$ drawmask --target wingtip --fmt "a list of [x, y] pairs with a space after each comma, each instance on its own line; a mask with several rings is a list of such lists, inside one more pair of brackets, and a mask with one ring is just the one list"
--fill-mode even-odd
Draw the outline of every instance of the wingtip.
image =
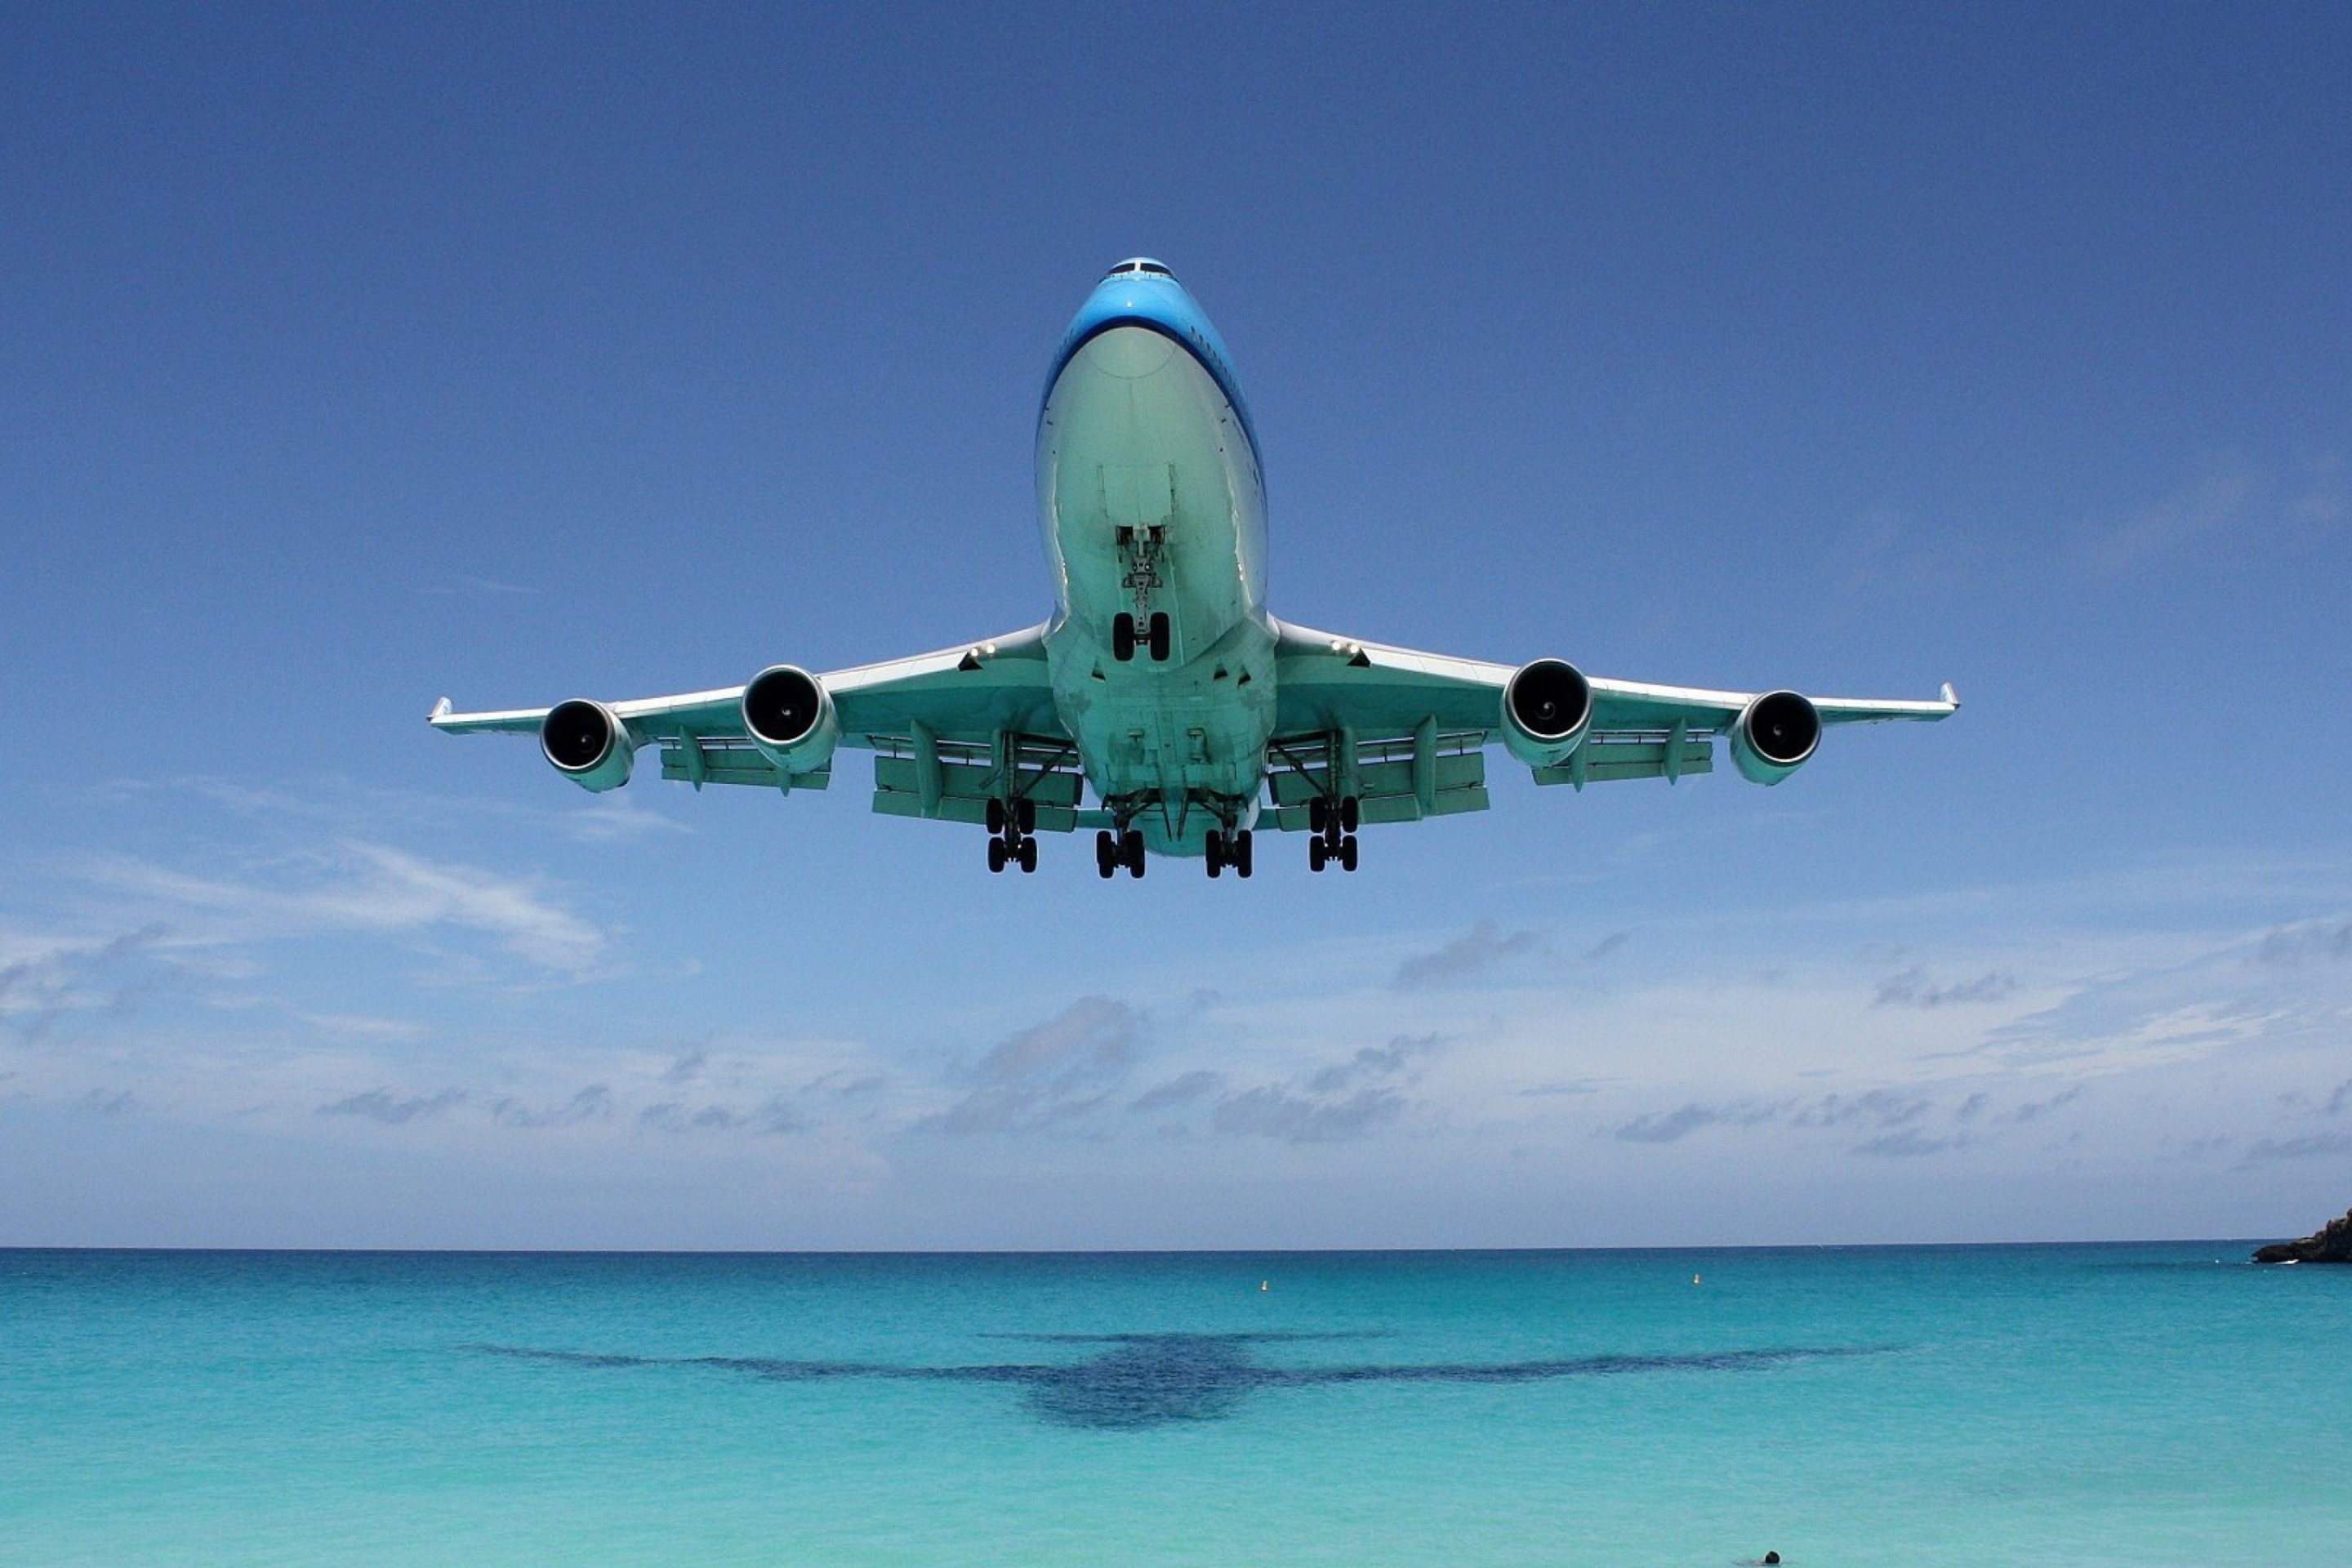
[[428, 716], [428, 722], [441, 719], [450, 714], [453, 710], [452, 700], [445, 695], [436, 701]]
[[1952, 683], [1948, 680], [1941, 685], [1941, 700], [1956, 710], [1960, 707], [1960, 700]]

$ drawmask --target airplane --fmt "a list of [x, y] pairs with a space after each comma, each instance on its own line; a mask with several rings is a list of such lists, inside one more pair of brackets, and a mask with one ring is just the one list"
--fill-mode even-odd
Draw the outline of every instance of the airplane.
[[873, 752], [876, 812], [985, 826], [989, 869], [1035, 871], [1039, 834], [1093, 830], [1097, 875], [1143, 877], [1150, 856], [1202, 858], [1208, 877], [1252, 876], [1256, 829], [1304, 833], [1309, 868], [1358, 869], [1360, 828], [1486, 809], [1486, 749], [1497, 744], [1546, 786], [1710, 773], [1718, 736], [1743, 778], [1774, 785], [1809, 762], [1829, 725], [1947, 719], [1959, 705], [1949, 683], [1937, 700], [1869, 700], [1685, 688], [1592, 677], [1549, 656], [1514, 666], [1428, 653], [1311, 629], [1278, 619], [1266, 607], [1266, 513], [1258, 436], [1224, 343], [1192, 295], [1160, 260], [1137, 257], [1116, 265], [1084, 301], [1054, 357], [1036, 421], [1035, 469], [1039, 514], [1056, 605], [1043, 625], [931, 653], [821, 674], [774, 663], [739, 686], [629, 701], [577, 698], [541, 709], [457, 713], [444, 697], [429, 715], [437, 731], [536, 732], [548, 763], [590, 792], [625, 785], [639, 749], [657, 745], [662, 778], [793, 791], [825, 788], [844, 747]]

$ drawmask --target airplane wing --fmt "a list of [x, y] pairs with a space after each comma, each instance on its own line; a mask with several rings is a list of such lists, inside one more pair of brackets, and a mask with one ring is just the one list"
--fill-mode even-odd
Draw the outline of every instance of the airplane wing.
[[[610, 701], [578, 700], [545, 708], [458, 713], [445, 697], [428, 717], [444, 732], [506, 731], [539, 734], [549, 762], [586, 788], [602, 791], [626, 783], [636, 750], [658, 747], [662, 777], [691, 783], [757, 785], [784, 791], [829, 786], [833, 754], [842, 746], [876, 752], [876, 810], [888, 814], [982, 822], [990, 800], [1028, 800], [1040, 830], [1068, 831], [1076, 826], [1081, 776], [1075, 750], [1054, 710], [1041, 625], [1009, 636], [898, 659], [813, 676], [788, 666], [772, 667], [744, 685], [663, 697]], [[755, 734], [746, 711], [769, 713], [767, 735]]]
[[[1822, 727], [1895, 721], [1937, 721], [1956, 712], [1959, 703], [1948, 683], [1936, 700], [1884, 700], [1743, 692], [1584, 677], [1552, 660], [1519, 667], [1420, 652], [1281, 624], [1277, 626], [1277, 711], [1271, 785], [1276, 826], [1305, 830], [1313, 799], [1354, 795], [1365, 822], [1400, 821], [1486, 807], [1484, 748], [1497, 742], [1528, 764], [1540, 785], [1662, 777], [1669, 781], [1713, 770], [1716, 737], [1725, 736], [1738, 771], [1757, 783], [1777, 783], [1811, 756]], [[1589, 695], [1580, 724], [1564, 720], [1554, 735], [1516, 725], [1507, 705], [1515, 678], [1548, 665]]]

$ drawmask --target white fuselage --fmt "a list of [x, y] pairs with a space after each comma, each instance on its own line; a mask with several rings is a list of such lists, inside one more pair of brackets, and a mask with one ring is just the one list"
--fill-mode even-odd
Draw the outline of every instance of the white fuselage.
[[[1045, 543], [1055, 581], [1059, 610], [1045, 637], [1055, 703], [1095, 793], [1139, 828], [1154, 853], [1199, 853], [1209, 830], [1248, 826], [1255, 816], [1275, 710], [1274, 632], [1265, 612], [1265, 524], [1263, 480], [1249, 423], [1213, 333], [1173, 279], [1111, 278], [1082, 311], [1041, 406], [1037, 448], [1038, 497]], [[1168, 657], [1115, 657], [1114, 622], [1123, 613], [1143, 629], [1155, 613], [1169, 616]]]

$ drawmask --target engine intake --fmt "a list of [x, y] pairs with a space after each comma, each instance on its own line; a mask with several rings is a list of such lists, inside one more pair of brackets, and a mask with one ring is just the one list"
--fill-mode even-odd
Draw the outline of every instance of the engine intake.
[[1822, 734], [1822, 721], [1813, 702], [1798, 693], [1781, 689], [1757, 697], [1744, 709], [1730, 731], [1730, 752], [1737, 769], [1749, 782], [1769, 785], [1783, 781], [1816, 752]]
[[541, 750], [552, 765], [581, 786], [593, 792], [607, 791], [627, 784], [631, 773], [635, 744], [626, 728], [605, 704], [587, 700], [571, 700], [554, 706], [541, 723]]
[[818, 679], [795, 666], [775, 665], [759, 673], [744, 689], [740, 705], [746, 730], [762, 755], [778, 768], [793, 775], [820, 772], [828, 765], [839, 738], [838, 722], [830, 695]]
[[1507, 682], [1502, 695], [1502, 730], [1506, 746], [1516, 758], [1532, 767], [1554, 767], [1570, 756], [1582, 742], [1592, 715], [1591, 682], [1572, 665], [1560, 659], [1544, 658], [1521, 667]]

